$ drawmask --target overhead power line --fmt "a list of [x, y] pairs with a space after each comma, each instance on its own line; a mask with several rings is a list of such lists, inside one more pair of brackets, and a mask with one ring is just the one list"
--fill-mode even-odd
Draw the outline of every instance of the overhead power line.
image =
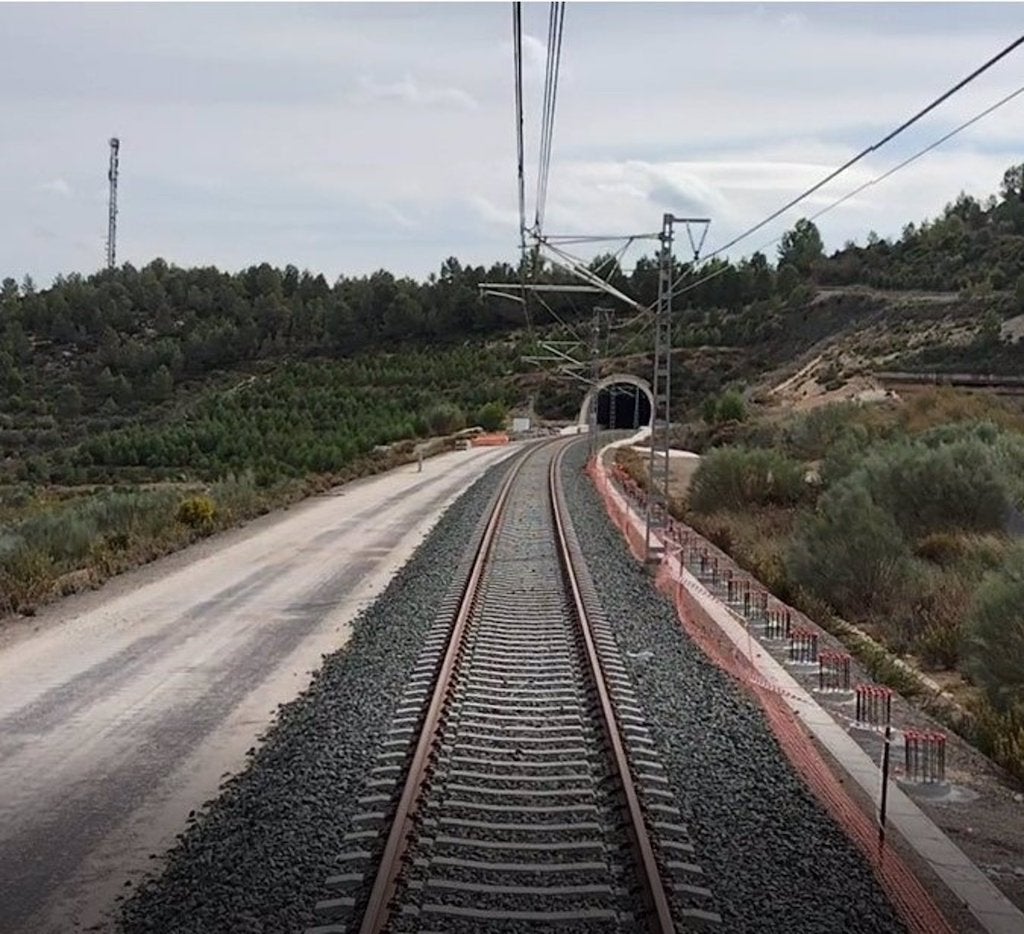
[[[975, 115], [877, 177], [873, 178], [833, 201], [811, 216], [809, 220], [816, 220], [857, 195], [866, 189], [884, 181], [976, 123], [1024, 93], [1024, 85], [1017, 89]], [[724, 265], [700, 279], [684, 284], [672, 292], [674, 296], [690, 291], [726, 272], [731, 266]], [[755, 252], [764, 250], [780, 241], [785, 234], [781, 234], [760, 245]], [[723, 250], [719, 250], [708, 255], [707, 259], [712, 258]]]
[[995, 103], [906, 159], [894, 166], [883, 174], [864, 183], [812, 215], [809, 219], [815, 220], [854, 197], [866, 189], [883, 181], [938, 147], [953, 137], [1020, 95], [1024, 92], [1023, 85]]
[[552, 2], [549, 11], [548, 40], [543, 103], [534, 228], [535, 235], [539, 235], [542, 230], [545, 213], [549, 173], [550, 169], [560, 64], [561, 50], [565, 10], [565, 2]]
[[521, 252], [525, 255], [526, 243], [525, 238], [526, 220], [525, 197], [524, 152], [523, 80], [522, 53], [522, 27], [521, 2], [513, 2], [512, 7], [515, 89], [515, 110], [517, 145], [517, 164], [519, 227]]
[[1004, 58], [1024, 42], [1023, 35], [1009, 45], [881, 139], [863, 150], [786, 204], [708, 255], [707, 260], [724, 252], [762, 228], [820, 189], [868, 155], [882, 147], [907, 129]]

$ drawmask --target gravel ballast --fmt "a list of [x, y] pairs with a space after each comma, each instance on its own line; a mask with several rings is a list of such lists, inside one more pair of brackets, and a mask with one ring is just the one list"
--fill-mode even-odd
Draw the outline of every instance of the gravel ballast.
[[466, 549], [479, 532], [480, 520], [508, 465], [506, 461], [492, 469], [454, 503], [377, 600], [356, 621], [348, 646], [326, 658], [308, 690], [282, 709], [243, 773], [233, 778], [181, 836], [159, 876], [147, 878], [123, 904], [117, 924], [123, 934], [228, 934], [299, 932], [316, 922], [313, 907], [324, 895], [324, 878], [333, 870], [352, 816], [361, 809], [357, 801], [427, 631], [465, 562]]
[[[230, 780], [171, 850], [161, 874], [144, 882], [123, 904], [117, 928], [124, 933], [194, 934], [298, 932], [317, 922], [312, 908], [324, 895], [324, 879], [334, 871], [362, 791], [422, 643], [479, 527], [480, 518], [508, 465], [493, 468], [453, 505], [377, 601], [357, 619], [349, 645], [326, 659], [310, 688], [281, 712], [245, 771]], [[587, 446], [579, 443], [565, 456], [565, 493], [593, 577], [691, 837], [723, 920], [723, 932], [900, 932], [904, 930], [865, 862], [791, 770], [755, 703], [704, 657], [681, 631], [672, 608], [629, 553], [582, 469]]]
[[725, 931], [798, 934], [837, 931], [876, 934], [906, 930], [859, 852], [817, 802], [789, 765], [756, 704], [732, 680], [713, 665], [683, 633], [671, 604], [655, 591], [651, 579], [630, 554], [583, 469], [588, 446], [579, 443], [568, 452], [563, 463], [566, 498], [599, 595], [636, 689], [702, 866], [715, 895]]

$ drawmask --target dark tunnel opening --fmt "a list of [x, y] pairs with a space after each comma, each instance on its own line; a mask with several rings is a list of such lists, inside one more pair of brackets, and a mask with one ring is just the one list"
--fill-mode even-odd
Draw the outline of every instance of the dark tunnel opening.
[[651, 406], [647, 394], [641, 389], [630, 384], [623, 383], [610, 385], [600, 390], [597, 399], [597, 423], [600, 428], [637, 428], [648, 424], [651, 416]]

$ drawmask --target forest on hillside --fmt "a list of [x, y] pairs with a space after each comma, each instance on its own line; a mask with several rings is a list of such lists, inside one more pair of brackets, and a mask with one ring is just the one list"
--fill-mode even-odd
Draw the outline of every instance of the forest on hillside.
[[[463, 387], [477, 360], [495, 400], [505, 404], [528, 403], [521, 358], [535, 335], [529, 323], [548, 336], [577, 336], [587, 329], [593, 298], [548, 293], [528, 306], [480, 292], [481, 282], [567, 282], [570, 275], [532, 256], [519, 269], [506, 263], [472, 267], [451, 256], [423, 282], [385, 271], [328, 282], [324, 275], [263, 263], [233, 274], [211, 267], [182, 269], [157, 258], [139, 270], [127, 263], [114, 269], [58, 277], [48, 290], [8, 277], [0, 285], [0, 477], [73, 482], [107, 479], [104, 468], [149, 468], [158, 478], [182, 471], [196, 477], [251, 467], [265, 476], [339, 467], [358, 453], [398, 437], [421, 433], [430, 406], [445, 403], [473, 409], [481, 404], [479, 386]], [[1008, 168], [997, 193], [983, 202], [961, 194], [934, 220], [908, 225], [895, 243], [874, 236], [826, 256], [815, 223], [802, 218], [780, 240], [775, 264], [761, 252], [735, 263], [716, 259], [694, 270], [679, 262], [678, 279], [687, 287], [677, 300], [674, 344], [683, 348], [746, 348], [748, 354], [711, 369], [682, 366], [677, 388], [689, 397], [719, 390], [721, 380], [750, 377], [874, 306], [854, 298], [806, 311], [817, 287], [954, 290], [986, 302], [990, 340], [962, 348], [931, 348], [914, 361], [926, 369], [985, 363], [991, 371], [1015, 371], [1021, 351], [998, 341], [999, 320], [1024, 308], [1024, 165]], [[646, 304], [657, 300], [657, 264], [654, 256], [641, 256], [627, 275], [613, 255], [595, 257], [591, 269]], [[299, 447], [243, 445], [239, 439], [265, 437], [271, 421], [299, 426], [332, 414], [348, 435]], [[543, 383], [531, 393], [542, 414], [565, 416], [574, 405], [573, 387]], [[387, 397], [406, 364], [425, 376], [416, 393]], [[646, 372], [651, 337], [641, 334], [630, 349], [640, 357], [628, 364]], [[310, 367], [273, 373], [282, 362], [341, 366], [330, 378]], [[289, 384], [267, 398], [247, 382], [256, 378]], [[247, 389], [224, 398], [219, 395], [243, 381]], [[383, 365], [392, 375], [377, 386], [376, 371]], [[239, 419], [243, 430], [230, 438], [227, 426]], [[421, 358], [429, 350], [435, 361], [424, 371]]]
[[[451, 257], [424, 282], [398, 277], [383, 269], [365, 277], [340, 277], [330, 284], [322, 274], [263, 263], [233, 274], [210, 267], [181, 269], [157, 258], [139, 270], [129, 264], [87, 275], [60, 276], [49, 289], [39, 289], [28, 279], [3, 278], [0, 294], [0, 415], [24, 411], [69, 418], [105, 406], [108, 412], [136, 411], [169, 398], [177, 384], [254, 360], [286, 357], [348, 357], [362, 352], [486, 339], [524, 326], [526, 319], [519, 304], [480, 294], [480, 282], [517, 282], [521, 273], [539, 282], [568, 281], [568, 275], [529, 257], [523, 270], [506, 263], [470, 267]], [[1007, 169], [998, 193], [982, 202], [961, 194], [935, 220], [908, 224], [894, 243], [869, 233], [866, 246], [850, 244], [826, 258], [819, 233], [812, 221], [801, 220], [781, 239], [776, 264], [760, 252], [735, 263], [715, 259], [695, 273], [680, 262], [677, 276], [696, 282], [677, 301], [680, 344], [743, 344], [771, 338], [773, 320], [785, 306], [806, 302], [814, 286], [858, 285], [878, 288], [962, 291], [1009, 296], [1018, 307], [1024, 303], [1024, 165]], [[613, 256], [598, 256], [590, 268], [646, 305], [658, 295], [656, 258], [641, 256], [627, 276]], [[590, 301], [555, 297], [533, 311], [537, 321], [578, 321], [590, 315]]]
[[[87, 569], [91, 581], [302, 495], [409, 458], [413, 442], [529, 404], [542, 415], [566, 417], [579, 406], [580, 386], [525, 362], [539, 336], [569, 338], [588, 332], [592, 296], [532, 298], [527, 315], [520, 304], [480, 293], [480, 282], [568, 282], [568, 275], [530, 256], [523, 265], [468, 266], [451, 257], [422, 282], [383, 271], [329, 282], [322, 274], [263, 263], [233, 274], [212, 267], [183, 269], [157, 258], [139, 270], [129, 264], [87, 275], [62, 275], [47, 289], [8, 277], [0, 285], [0, 611], [28, 610]], [[791, 360], [843, 328], [876, 315], [885, 303], [871, 289], [931, 289], [957, 293], [967, 314], [989, 315], [979, 341], [948, 350], [936, 347], [926, 366], [954, 365], [966, 353], [1018, 370], [1021, 350], [999, 342], [999, 321], [1024, 309], [1024, 166], [1007, 169], [999, 193], [983, 202], [961, 195], [934, 220], [908, 226], [894, 243], [874, 237], [826, 256], [815, 223], [803, 219], [782, 237], [774, 261], [761, 252], [735, 263], [715, 260], [694, 271], [681, 262], [676, 274], [687, 287], [674, 306], [673, 411], [697, 414], [708, 397]], [[612, 256], [599, 256], [590, 268], [645, 304], [657, 299], [656, 258], [641, 256], [627, 273]], [[624, 351], [609, 365], [646, 376], [650, 369], [650, 331], [641, 326], [617, 334]]]

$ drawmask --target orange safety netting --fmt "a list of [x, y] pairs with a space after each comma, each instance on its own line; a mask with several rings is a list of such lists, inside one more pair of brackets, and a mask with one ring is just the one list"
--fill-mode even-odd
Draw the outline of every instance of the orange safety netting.
[[[786, 702], [784, 689], [765, 680], [747, 655], [741, 653], [699, 601], [684, 579], [686, 548], [699, 547], [704, 555], [728, 557], [688, 527], [666, 516], [666, 534], [660, 543], [665, 547], [665, 555], [655, 575], [655, 587], [671, 599], [684, 630], [713, 663], [741, 683], [760, 703], [772, 732], [798, 774], [866, 858], [909, 929], [917, 934], [954, 934], [954, 930], [915, 875], [888, 841], [880, 841], [874, 816], [866, 814], [832, 772], [815, 745], [810, 734]], [[636, 560], [644, 561], [646, 552], [642, 515], [646, 507], [644, 491], [618, 466], [606, 467], [597, 459], [586, 468], [604, 503], [609, 517], [624, 536]], [[800, 614], [764, 593], [764, 606], [770, 601], [796, 616]]]
[[510, 443], [510, 439], [508, 435], [504, 433], [494, 433], [490, 434], [482, 434], [474, 436], [470, 442], [472, 446], [502, 446]]

